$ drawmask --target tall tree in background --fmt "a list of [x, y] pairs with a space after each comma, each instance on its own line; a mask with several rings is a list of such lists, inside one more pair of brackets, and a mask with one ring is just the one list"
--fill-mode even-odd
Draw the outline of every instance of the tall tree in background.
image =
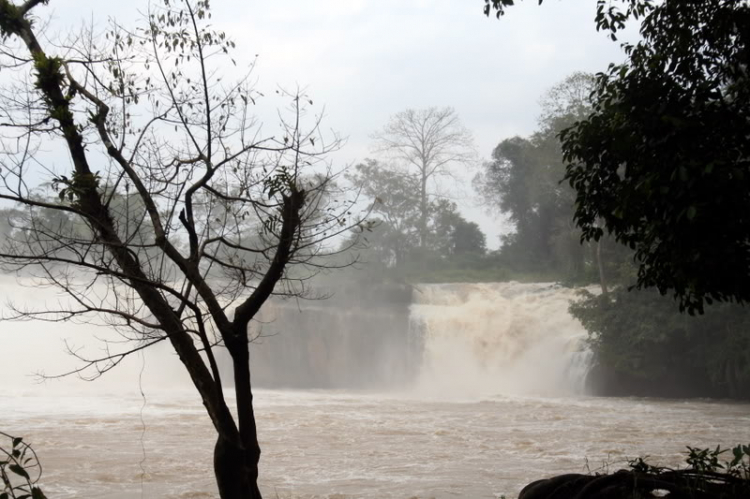
[[[615, 2], [597, 1], [596, 28], [609, 32], [612, 38], [632, 20], [640, 20], [640, 42], [622, 45], [628, 59], [597, 76], [593, 114], [562, 133], [563, 147], [568, 164], [566, 177], [577, 193], [576, 221], [588, 239], [599, 239], [606, 231], [635, 250], [638, 266], [638, 286], [655, 287], [663, 294], [671, 291], [688, 312], [700, 311], [714, 300], [750, 302], [750, 152], [750, 3], [737, 0], [674, 1], [626, 0]], [[511, 0], [485, 0], [485, 13], [494, 8], [501, 13]]]
[[[259, 95], [248, 88], [247, 77], [234, 82], [222, 81], [219, 69], [232, 61], [226, 56], [235, 45], [222, 34], [205, 26], [210, 14], [207, 0], [169, 0], [152, 7], [144, 27], [130, 32], [114, 22], [103, 38], [85, 31], [67, 43], [52, 43], [39, 34], [35, 14], [47, 0], [29, 0], [21, 4], [0, 0], [1, 59], [5, 87], [0, 91], [1, 131], [0, 199], [15, 204], [9, 235], [0, 247], [0, 258], [8, 268], [22, 270], [65, 292], [70, 299], [43, 310], [18, 309], [17, 319], [82, 320], [112, 327], [132, 343], [113, 342], [101, 358], [86, 358], [77, 372], [94, 378], [119, 364], [128, 355], [163, 341], [169, 342], [189, 374], [217, 434], [213, 465], [222, 499], [259, 498], [258, 463], [260, 456], [250, 377], [248, 324], [271, 295], [303, 295], [305, 278], [325, 263], [323, 241], [351, 229], [350, 204], [331, 197], [331, 175], [321, 162], [336, 143], [323, 140], [316, 121], [303, 130], [306, 100], [300, 95], [281, 96], [290, 107], [289, 121], [281, 123], [279, 136], [262, 137], [252, 109]], [[236, 416], [230, 409], [213, 351], [225, 347], [232, 361]], [[60, 169], [49, 166], [61, 160], [44, 152], [58, 146], [66, 151], [70, 163]], [[55, 198], [44, 197], [45, 184], [57, 190]]]
[[372, 203], [373, 221], [368, 226], [369, 232], [363, 239], [370, 257], [366, 261], [379, 263], [387, 267], [398, 267], [431, 254], [440, 258], [448, 258], [460, 254], [484, 255], [486, 249], [485, 237], [477, 224], [466, 221], [460, 214], [456, 203], [446, 199], [429, 200], [428, 205], [427, 229], [430, 234], [427, 246], [420, 245], [421, 215], [418, 178], [393, 175], [394, 168], [372, 159], [368, 159], [345, 174], [345, 178], [360, 192], [362, 198], [367, 199]]
[[567, 278], [581, 278], [585, 263], [585, 248], [580, 245], [580, 232], [572, 222], [574, 194], [570, 187], [561, 183], [565, 172], [560, 144], [557, 135], [561, 129], [586, 116], [590, 109], [589, 95], [593, 85], [593, 76], [585, 73], [574, 73], [553, 87], [542, 97], [538, 131], [528, 138], [515, 137], [503, 140], [493, 151], [492, 158], [475, 177], [474, 185], [488, 206], [506, 214], [515, 225], [516, 232], [506, 238], [502, 249], [509, 262], [529, 270], [553, 271]]
[[446, 200], [440, 200], [433, 211], [435, 212], [431, 226], [431, 231], [434, 235], [435, 240], [431, 248], [443, 257], [448, 258], [464, 255], [483, 256], [486, 252], [486, 237], [477, 223], [466, 220], [458, 211], [456, 203]]
[[418, 231], [420, 247], [427, 248], [429, 237], [428, 222], [430, 217], [431, 201], [440, 196], [440, 179], [447, 177], [455, 178], [456, 169], [470, 167], [476, 163], [476, 154], [472, 134], [462, 124], [454, 109], [449, 107], [441, 108], [431, 107], [423, 109], [408, 109], [393, 115], [383, 129], [372, 135], [375, 142], [375, 150], [389, 155], [396, 163], [390, 174], [395, 178], [407, 183], [416, 181], [418, 189], [419, 211]]
[[[369, 227], [370, 231], [363, 240], [374, 259], [387, 267], [397, 267], [405, 262], [409, 253], [420, 244], [417, 226], [420, 219], [419, 200], [415, 194], [420, 189], [416, 178], [405, 176], [395, 176], [392, 169], [375, 160], [367, 159], [345, 174], [346, 179], [361, 193], [361, 197], [368, 200], [372, 204], [373, 224]], [[370, 262], [373, 258], [366, 258]]]

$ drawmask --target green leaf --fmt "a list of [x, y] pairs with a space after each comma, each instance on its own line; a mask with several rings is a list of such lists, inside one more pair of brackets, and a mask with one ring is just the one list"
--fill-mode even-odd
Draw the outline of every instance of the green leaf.
[[15, 437], [14, 439], [13, 437], [12, 446], [14, 447], [18, 446], [22, 441], [23, 440], [22, 437]]
[[20, 465], [16, 464], [11, 464], [9, 467], [10, 471], [28, 480], [29, 476], [25, 469], [23, 469]]
[[43, 493], [41, 489], [37, 487], [33, 487], [32, 490], [32, 499], [47, 499], [46, 495]]

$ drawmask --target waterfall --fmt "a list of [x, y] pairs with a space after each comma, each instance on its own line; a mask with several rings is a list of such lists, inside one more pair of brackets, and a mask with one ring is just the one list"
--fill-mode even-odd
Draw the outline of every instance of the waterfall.
[[575, 296], [576, 291], [551, 284], [525, 284], [509, 282], [502, 283], [418, 285], [410, 313], [410, 335], [412, 342], [421, 344], [421, 353], [410, 361], [421, 363], [415, 383], [418, 391], [438, 397], [469, 397], [505, 394], [568, 395], [582, 393], [591, 353], [585, 348], [586, 333], [581, 324], [568, 314], [569, 303]]
[[[426, 396], [461, 398], [502, 394], [531, 394], [562, 395], [582, 393], [591, 355], [585, 348], [585, 330], [566, 310], [576, 291], [550, 284], [512, 283], [403, 285], [350, 285], [327, 300], [307, 301], [274, 300], [265, 305], [252, 329], [251, 360], [254, 384], [262, 387], [287, 388], [326, 388], [413, 389]], [[25, 391], [35, 384], [30, 374], [40, 371], [57, 375], [81, 364], [65, 353], [63, 339], [84, 355], [95, 356], [102, 348], [101, 340], [121, 340], [110, 327], [96, 327], [89, 323], [68, 321], [51, 325], [33, 322], [5, 323], [0, 328], [0, 350], [23, 362], [0, 364], [0, 375], [7, 385]], [[93, 385], [73, 378], [49, 384], [49, 390], [137, 391], [142, 364], [139, 355], [128, 359]], [[144, 381], [147, 386], [168, 389], [191, 386], [188, 377], [167, 343], [148, 350]], [[66, 298], [52, 288], [24, 287], [9, 276], [0, 276], [0, 296], [13, 298], [18, 304], [53, 305]], [[231, 364], [221, 348], [217, 352], [224, 371], [223, 380], [231, 382]], [[9, 313], [6, 307], [0, 304], [0, 313]]]
[[255, 338], [250, 347], [250, 359], [254, 383], [259, 386], [273, 388], [360, 388], [383, 389], [405, 385], [412, 376], [406, 363], [410, 349], [408, 343], [409, 306], [412, 294], [411, 288], [403, 285], [381, 284], [377, 285], [361, 285], [317, 290], [330, 298], [314, 301], [275, 299], [264, 305], [258, 318], [251, 326], [251, 336]]
[[473, 284], [422, 284], [412, 288], [367, 286], [352, 288], [327, 300], [316, 302], [275, 302], [265, 307], [257, 333], [260, 337], [251, 348], [254, 382], [265, 387], [413, 389], [419, 394], [427, 397], [470, 398], [507, 394], [562, 396], [582, 393], [590, 361], [590, 352], [586, 349], [584, 328], [567, 312], [570, 301], [576, 297], [575, 290], [552, 284], [506, 282]]
[[268, 303], [253, 333], [259, 336], [251, 348], [254, 381], [260, 386], [306, 388], [413, 388], [418, 394], [430, 397], [471, 398], [507, 394], [562, 396], [582, 393], [591, 355], [585, 344], [586, 330], [567, 312], [570, 301], [576, 298], [576, 291], [553, 284], [507, 282], [468, 284], [422, 284], [410, 289], [397, 286], [374, 285], [350, 288], [328, 300], [313, 302], [278, 302]]

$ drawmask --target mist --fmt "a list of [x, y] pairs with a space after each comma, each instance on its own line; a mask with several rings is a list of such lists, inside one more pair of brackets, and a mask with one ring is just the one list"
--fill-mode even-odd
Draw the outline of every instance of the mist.
[[[584, 328], [566, 310], [577, 291], [554, 283], [502, 283], [353, 286], [327, 299], [307, 301], [277, 299], [271, 302], [253, 327], [255, 339], [251, 347], [261, 439], [266, 453], [264, 492], [282, 497], [343, 496], [399, 497], [405, 488], [418, 498], [459, 494], [487, 497], [513, 493], [537, 476], [540, 465], [551, 473], [611, 466], [644, 451], [664, 463], [680, 463], [683, 440], [702, 446], [748, 437], [745, 404], [705, 401], [586, 397], [585, 377], [592, 362]], [[69, 378], [37, 384], [27, 375], [41, 368], [48, 376], [76, 366], [78, 362], [63, 352], [63, 338], [93, 354], [101, 351], [101, 339], [116, 339], [108, 330], [88, 325], [61, 323], [52, 327], [27, 322], [14, 324], [13, 334], [3, 333], [0, 350], [31, 358], [34, 363], [2, 363], [4, 428], [27, 434], [44, 458], [47, 491], [65, 499], [84, 493], [106, 498], [153, 497], [214, 497], [209, 455], [199, 450], [212, 444], [210, 426], [175, 355], [167, 348], [148, 349], [143, 359], [135, 355], [94, 382]], [[9, 275], [3, 278], [4, 295], [39, 305], [62, 299], [52, 290], [17, 286]], [[223, 373], [231, 372], [225, 358], [219, 356]]]
[[475, 400], [492, 395], [579, 395], [583, 393], [590, 353], [585, 343], [585, 330], [566, 310], [576, 291], [552, 284], [524, 284], [511, 282], [482, 284], [423, 284], [412, 286], [393, 284], [371, 285], [365, 288], [342, 284], [344, 290], [324, 300], [281, 302], [267, 308], [257, 322], [251, 356], [256, 384], [266, 388], [378, 390], [438, 400]]
[[144, 5], [0, 0], [0, 456], [0, 497], [221, 499], [488, 498], [545, 499], [591, 492], [629, 497], [747, 497], [750, 492], [750, 255], [748, 213], [750, 7], [747, 2], [564, 2], [455, 2], [330, 0], [326, 5], [172, 0]]

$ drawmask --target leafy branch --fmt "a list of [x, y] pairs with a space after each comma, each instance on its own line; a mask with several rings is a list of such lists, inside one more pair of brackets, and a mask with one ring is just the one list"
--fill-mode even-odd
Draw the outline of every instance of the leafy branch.
[[0, 492], [0, 499], [43, 499], [47, 497], [37, 485], [42, 475], [42, 468], [36, 453], [28, 443], [24, 442], [21, 437], [15, 437], [0, 431], [0, 437], [10, 442], [11, 446], [0, 444], [0, 478], [3, 488]]

